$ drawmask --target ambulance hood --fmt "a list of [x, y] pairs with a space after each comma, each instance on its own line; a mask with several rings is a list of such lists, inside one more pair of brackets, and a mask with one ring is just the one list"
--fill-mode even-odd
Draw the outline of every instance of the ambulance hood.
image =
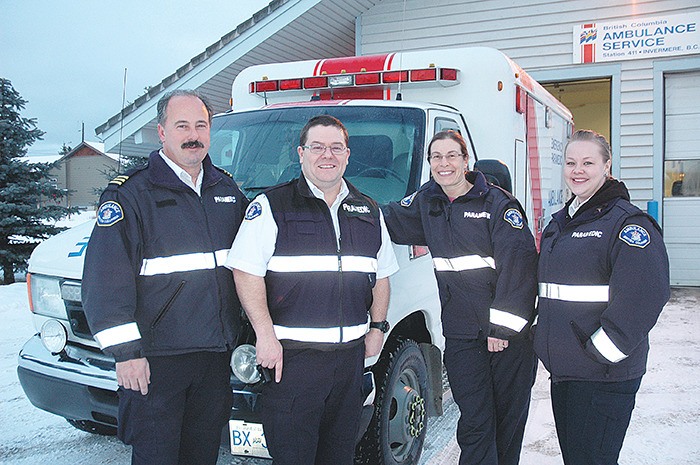
[[40, 243], [34, 250], [30, 258], [28, 268], [30, 273], [47, 275], [81, 280], [86, 246], [95, 222], [92, 220], [81, 224], [60, 233]]

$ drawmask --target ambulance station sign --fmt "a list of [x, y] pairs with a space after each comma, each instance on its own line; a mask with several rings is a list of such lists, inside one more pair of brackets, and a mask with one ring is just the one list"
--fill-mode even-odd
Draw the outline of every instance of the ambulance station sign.
[[601, 23], [590, 23], [574, 26], [573, 35], [573, 63], [592, 63], [679, 55], [700, 53], [700, 31], [698, 25], [700, 21], [700, 13], [690, 13], [688, 14]]

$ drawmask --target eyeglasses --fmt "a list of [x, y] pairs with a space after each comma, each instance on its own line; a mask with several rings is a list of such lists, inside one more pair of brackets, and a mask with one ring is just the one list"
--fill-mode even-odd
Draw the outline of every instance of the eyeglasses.
[[315, 144], [300, 146], [304, 149], [308, 149], [312, 154], [317, 155], [321, 155], [325, 153], [326, 149], [330, 149], [330, 152], [334, 155], [343, 155], [347, 151], [347, 147], [341, 144], [333, 144], [329, 146], [313, 143]]
[[428, 160], [432, 163], [440, 163], [444, 159], [449, 162], [453, 162], [459, 158], [463, 158], [465, 156], [458, 152], [452, 151], [444, 155], [437, 152], [431, 153]]

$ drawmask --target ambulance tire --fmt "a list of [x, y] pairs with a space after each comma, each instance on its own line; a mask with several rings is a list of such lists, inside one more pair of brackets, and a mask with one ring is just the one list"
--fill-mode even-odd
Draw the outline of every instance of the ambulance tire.
[[375, 399], [375, 412], [366, 432], [356, 449], [355, 463], [370, 465], [416, 465], [419, 461], [426, 433], [427, 421], [424, 399], [428, 397], [428, 375], [425, 360], [417, 343], [411, 340], [399, 339], [388, 343], [383, 354], [373, 368], [377, 385], [377, 393]]
[[99, 423], [87, 420], [80, 420], [66, 419], [69, 424], [82, 431], [94, 434], [108, 436], [113, 436], [117, 434], [117, 428], [113, 426], [106, 425]]

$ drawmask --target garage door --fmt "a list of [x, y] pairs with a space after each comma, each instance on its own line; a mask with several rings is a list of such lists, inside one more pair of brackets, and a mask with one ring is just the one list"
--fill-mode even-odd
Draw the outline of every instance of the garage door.
[[665, 74], [665, 137], [663, 218], [664, 236], [669, 254], [671, 269], [671, 285], [700, 286], [700, 70], [692, 72]]

